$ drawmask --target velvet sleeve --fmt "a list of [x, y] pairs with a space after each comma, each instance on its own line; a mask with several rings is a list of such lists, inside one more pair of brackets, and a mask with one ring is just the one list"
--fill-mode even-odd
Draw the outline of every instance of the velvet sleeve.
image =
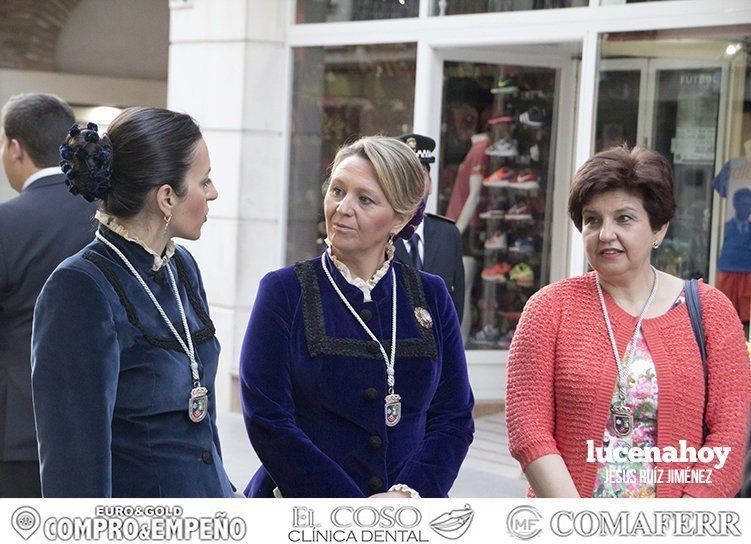
[[527, 465], [538, 458], [550, 454], [560, 454], [554, 435], [555, 394], [554, 387], [555, 348], [560, 314], [559, 304], [549, 286], [531, 297], [525, 307], [512, 340], [507, 366], [506, 418], [509, 437], [509, 449], [512, 456], [520, 463], [522, 470], [526, 470]]
[[454, 306], [443, 280], [433, 282], [432, 290], [436, 293], [436, 306], [439, 310], [439, 322], [433, 325], [441, 328], [442, 344], [441, 373], [436, 391], [428, 408], [424, 437], [422, 443], [410, 460], [406, 463], [394, 481], [408, 486], [417, 491], [422, 497], [431, 498], [447, 497], [473, 439], [474, 427], [472, 412], [474, 401], [468, 378], [466, 359], [458, 320]]
[[[751, 385], [751, 370], [742, 327], [733, 305], [716, 289], [706, 289], [702, 297], [703, 321], [706, 337], [709, 394], [706, 407], [705, 419], [709, 430], [704, 443], [704, 447], [731, 447], [730, 453], [724, 467], [712, 470], [711, 484], [698, 482], [686, 484], [684, 493], [696, 497], [733, 497], [741, 486], [748, 428], [749, 404], [749, 393]], [[698, 462], [691, 467], [695, 470], [712, 469], [717, 461], [704, 462]]]
[[119, 346], [111, 308], [99, 284], [84, 271], [62, 268], [54, 272], [45, 285], [35, 305], [32, 338], [32, 386], [41, 468], [42, 493], [46, 497], [112, 497], [111, 426], [118, 383], [119, 367]]
[[320, 450], [296, 424], [294, 412], [295, 402], [292, 394], [290, 337], [293, 309], [286, 296], [284, 286], [277, 274], [273, 272], [262, 278], [244, 339], [240, 361], [241, 394], [244, 419], [251, 443], [264, 467], [279, 488], [283, 497], [338, 497], [363, 498], [364, 494], [347, 473], [339, 465]]

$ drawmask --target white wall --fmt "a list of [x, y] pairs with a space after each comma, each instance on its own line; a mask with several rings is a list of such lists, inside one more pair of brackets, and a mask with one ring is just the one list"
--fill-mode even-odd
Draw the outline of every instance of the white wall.
[[213, 319], [222, 348], [215, 387], [220, 410], [229, 408], [232, 395], [230, 374], [237, 369], [241, 344], [259, 281], [265, 273], [283, 265], [283, 258], [287, 178], [284, 157], [287, 94], [286, 81], [288, 65], [284, 39], [287, 22], [287, 2], [279, 0], [194, 0], [189, 8], [172, 9], [170, 28], [169, 107], [193, 115], [200, 124], [211, 155], [213, 179], [220, 197], [210, 204], [210, 216], [199, 241], [185, 244], [199, 263]]

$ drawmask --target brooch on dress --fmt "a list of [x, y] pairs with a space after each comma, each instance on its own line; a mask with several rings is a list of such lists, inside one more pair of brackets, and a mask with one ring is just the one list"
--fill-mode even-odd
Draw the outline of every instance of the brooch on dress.
[[414, 311], [415, 317], [420, 325], [424, 328], [431, 329], [433, 325], [433, 321], [431, 316], [429, 312], [425, 309], [420, 307], [416, 307]]

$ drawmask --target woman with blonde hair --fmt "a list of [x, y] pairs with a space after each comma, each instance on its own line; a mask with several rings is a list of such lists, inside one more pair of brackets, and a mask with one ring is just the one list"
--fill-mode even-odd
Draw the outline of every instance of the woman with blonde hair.
[[269, 273], [262, 279], [245, 336], [240, 363], [243, 411], [250, 440], [263, 464], [244, 491], [248, 497], [446, 497], [473, 438], [472, 398], [457, 315], [443, 280], [394, 261], [394, 237], [409, 238], [422, 217], [423, 170], [412, 149], [393, 138], [365, 137], [339, 149], [323, 189], [327, 248], [320, 257]]

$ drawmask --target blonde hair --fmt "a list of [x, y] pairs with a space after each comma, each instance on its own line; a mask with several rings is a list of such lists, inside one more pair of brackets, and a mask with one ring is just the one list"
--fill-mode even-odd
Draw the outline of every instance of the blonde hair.
[[422, 166], [413, 150], [402, 142], [394, 138], [379, 136], [367, 136], [359, 139], [353, 143], [342, 146], [338, 151], [331, 165], [330, 173], [323, 185], [324, 195], [328, 189], [331, 180], [331, 176], [338, 166], [346, 159], [353, 156], [358, 156], [368, 161], [375, 170], [377, 181], [387, 200], [395, 212], [409, 217], [415, 213], [422, 199], [425, 188], [424, 178], [425, 174]]

